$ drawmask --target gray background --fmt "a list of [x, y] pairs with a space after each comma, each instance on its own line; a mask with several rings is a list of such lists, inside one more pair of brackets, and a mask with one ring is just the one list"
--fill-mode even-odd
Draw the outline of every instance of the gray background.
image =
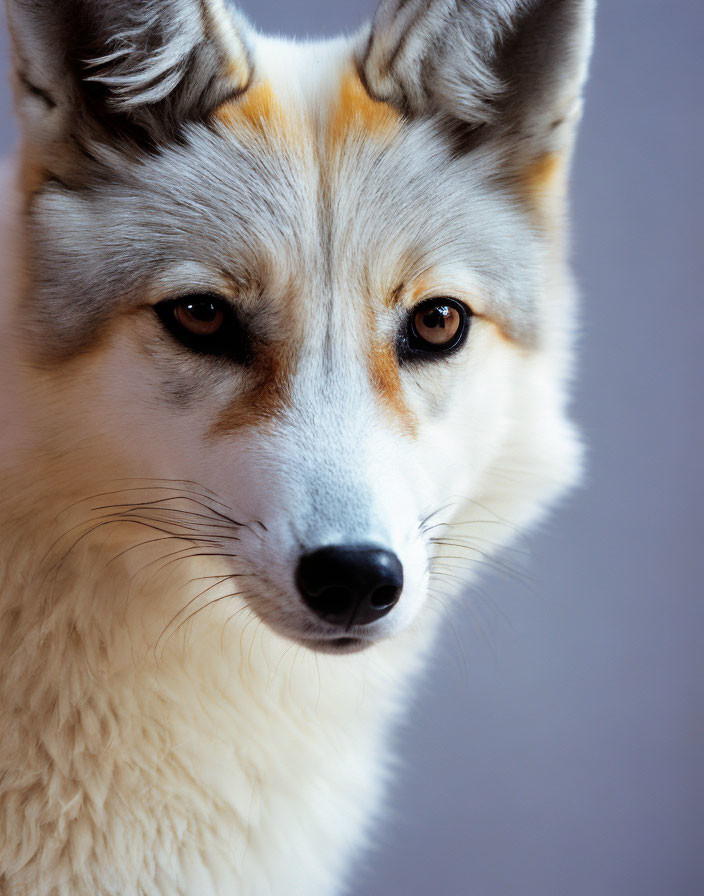
[[[574, 177], [574, 258], [583, 296], [581, 367], [574, 408], [590, 448], [588, 481], [530, 541], [532, 590], [510, 579], [488, 578], [459, 610], [398, 739], [403, 759], [388, 814], [376, 834], [377, 848], [363, 858], [352, 889], [355, 896], [426, 896], [697, 896], [704, 893], [704, 696], [702, 583], [704, 576], [702, 357], [704, 350], [703, 244], [704, 159], [702, 86], [704, 82], [704, 6], [700, 0], [602, 0], [591, 82]], [[299, 35], [329, 33], [358, 26], [375, 1], [311, 0], [245, 0], [240, 4], [260, 27]], [[10, 149], [16, 138], [4, 79], [0, 88], [0, 152]], [[6, 68], [8, 39], [2, 32], [0, 60]]]

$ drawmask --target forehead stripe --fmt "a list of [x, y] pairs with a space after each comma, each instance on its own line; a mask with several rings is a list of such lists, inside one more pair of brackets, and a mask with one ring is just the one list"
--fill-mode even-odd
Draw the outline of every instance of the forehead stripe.
[[243, 131], [266, 138], [278, 135], [283, 140], [290, 139], [293, 130], [290, 120], [287, 116], [271, 85], [267, 80], [252, 86], [239, 97], [224, 103], [215, 113], [215, 118], [228, 129], [234, 132]]
[[401, 429], [406, 435], [415, 436], [417, 432], [417, 418], [410, 410], [405, 402], [398, 361], [392, 345], [376, 343], [371, 348], [368, 365], [372, 386], [379, 398], [383, 407], [394, 416], [400, 425]]
[[[368, 139], [383, 143], [389, 142], [399, 133], [403, 120], [401, 114], [388, 104], [374, 99], [368, 94], [355, 69], [350, 69], [342, 77], [338, 94], [330, 111], [323, 135], [329, 152], [333, 152], [352, 139]], [[245, 133], [269, 140], [276, 138], [289, 148], [302, 140], [306, 142], [314, 136], [313, 119], [307, 119], [299, 112], [285, 109], [268, 80], [253, 85], [240, 96], [225, 103], [214, 113], [216, 119], [230, 131]]]
[[343, 76], [337, 105], [332, 112], [329, 125], [328, 136], [330, 144], [336, 146], [355, 136], [369, 137], [383, 142], [392, 140], [399, 132], [402, 122], [401, 114], [387, 103], [375, 100], [369, 95], [356, 71], [352, 70]]

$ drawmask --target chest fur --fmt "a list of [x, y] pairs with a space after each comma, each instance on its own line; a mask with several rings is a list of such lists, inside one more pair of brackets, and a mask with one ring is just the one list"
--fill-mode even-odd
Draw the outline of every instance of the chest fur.
[[[350, 854], [364, 839], [367, 821], [380, 800], [389, 724], [403, 697], [401, 682], [418, 662], [421, 646], [411, 636], [353, 657], [316, 656], [276, 637], [263, 626], [224, 627], [230, 614], [211, 614], [156, 656], [138, 652], [98, 621], [77, 620], [65, 607], [85, 606], [79, 595], [54, 594], [54, 612], [29, 613], [33, 594], [24, 592], [5, 563], [2, 598], [3, 723], [0, 729], [0, 827], [13, 835], [0, 838], [0, 862], [10, 893], [93, 894], [180, 894], [198, 896], [335, 893]], [[109, 580], [90, 584], [92, 605], [110, 606]]]

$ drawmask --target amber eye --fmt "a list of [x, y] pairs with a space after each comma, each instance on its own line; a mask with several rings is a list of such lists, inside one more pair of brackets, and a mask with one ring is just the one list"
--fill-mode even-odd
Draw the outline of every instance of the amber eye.
[[411, 312], [406, 340], [407, 348], [411, 354], [444, 354], [456, 349], [463, 343], [469, 329], [471, 311], [463, 304], [455, 299], [445, 298], [425, 300]]
[[249, 357], [249, 340], [246, 328], [239, 319], [233, 307], [223, 299], [216, 296], [202, 295], [191, 295], [179, 299], [160, 302], [154, 309], [165, 328], [185, 347], [196, 353], [226, 357], [239, 363], [245, 363]]
[[211, 336], [219, 331], [225, 320], [225, 313], [216, 301], [208, 299], [197, 299], [192, 301], [187, 299], [181, 301], [174, 306], [173, 314], [178, 324], [191, 333], [198, 336]]

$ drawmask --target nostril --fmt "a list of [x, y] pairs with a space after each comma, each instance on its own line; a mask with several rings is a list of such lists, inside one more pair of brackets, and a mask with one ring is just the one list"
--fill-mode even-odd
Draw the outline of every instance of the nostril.
[[335, 545], [321, 548], [301, 556], [296, 574], [296, 583], [305, 602], [319, 617], [334, 624], [349, 627], [369, 624], [385, 616], [399, 600], [403, 586], [403, 568], [397, 556], [390, 551], [371, 545]]
[[371, 596], [370, 601], [371, 605], [377, 609], [384, 609], [393, 607], [398, 600], [400, 595], [400, 589], [392, 585], [381, 587], [376, 589]]

